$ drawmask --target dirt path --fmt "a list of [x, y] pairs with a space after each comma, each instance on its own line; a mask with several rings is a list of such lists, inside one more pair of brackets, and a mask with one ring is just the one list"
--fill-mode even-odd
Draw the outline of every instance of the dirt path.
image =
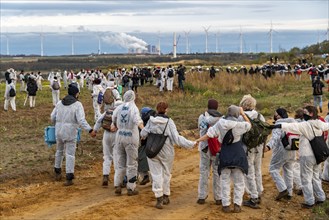
[[[196, 149], [192, 150], [177, 149], [171, 185], [171, 203], [162, 210], [158, 210], [154, 208], [155, 201], [154, 196], [151, 190], [151, 185], [139, 186], [140, 195], [128, 197], [123, 190], [123, 196], [115, 196], [112, 184], [107, 188], [100, 187], [101, 177], [101, 163], [95, 165], [86, 170], [78, 172], [75, 181], [75, 185], [68, 187], [64, 187], [62, 182], [54, 182], [49, 175], [44, 176], [40, 183], [23, 186], [15, 187], [16, 183], [13, 181], [1, 185], [0, 193], [1, 203], [1, 219], [123, 219], [218, 219], [222, 217], [226, 219], [295, 219], [308, 218], [312, 211], [300, 209], [300, 202], [302, 202], [302, 197], [295, 195], [291, 201], [285, 201], [277, 202], [272, 199], [278, 193], [268, 172], [268, 166], [270, 158], [270, 153], [265, 155], [263, 162], [264, 166], [263, 173], [264, 187], [265, 189], [260, 210], [254, 210], [243, 206], [243, 213], [235, 214], [224, 214], [221, 210], [221, 206], [216, 206], [210, 193], [205, 205], [199, 205], [196, 203], [199, 172], [198, 168], [199, 164], [199, 156]], [[329, 193], [329, 187], [326, 187], [326, 192]], [[111, 179], [113, 183], [113, 176]]]

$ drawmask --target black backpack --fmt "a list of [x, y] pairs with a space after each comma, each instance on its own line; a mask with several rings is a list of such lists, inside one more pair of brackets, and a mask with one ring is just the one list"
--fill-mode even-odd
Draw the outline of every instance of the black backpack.
[[16, 92], [14, 88], [11, 86], [10, 85], [9, 96], [10, 97], [15, 97], [16, 96]]
[[322, 86], [321, 82], [315, 82], [314, 85], [313, 95], [322, 95]]
[[167, 74], [169, 78], [172, 78], [174, 75], [173, 69], [169, 69], [168, 72], [168, 74]]

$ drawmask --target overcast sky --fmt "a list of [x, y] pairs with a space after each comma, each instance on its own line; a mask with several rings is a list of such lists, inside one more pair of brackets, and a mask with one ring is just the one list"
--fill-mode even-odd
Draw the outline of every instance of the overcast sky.
[[201, 32], [205, 28], [210, 27], [211, 32], [240, 31], [240, 25], [243, 31], [252, 31], [257, 30], [268, 31], [272, 20], [274, 30], [315, 30], [326, 31], [328, 27], [329, 0], [258, 0], [250, 1], [246, 0], [236, 1], [184, 1], [180, 0], [166, 1], [146, 1], [142, 0], [130, 1], [95, 1], [59, 0], [55, 1], [47, 0], [40, 1], [32, 0], [19, 1], [13, 0], [0, 0], [1, 33], [26, 32], [80, 32], [87, 31], [136, 32], [180, 32], [184, 31]]

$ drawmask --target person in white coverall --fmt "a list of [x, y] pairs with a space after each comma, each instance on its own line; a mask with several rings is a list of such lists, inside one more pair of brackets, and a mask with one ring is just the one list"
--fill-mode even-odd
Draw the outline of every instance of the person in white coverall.
[[64, 156], [64, 151], [65, 149], [66, 175], [66, 179], [65, 186], [69, 186], [73, 184], [74, 175], [75, 157], [78, 127], [81, 126], [82, 128], [90, 133], [93, 131], [92, 129], [86, 120], [85, 117], [84, 109], [80, 101], [78, 101], [79, 91], [77, 87], [69, 85], [68, 91], [68, 95], [64, 97], [62, 101], [57, 103], [51, 114], [51, 120], [54, 125], [55, 123], [55, 133], [57, 145], [56, 149], [55, 158], [54, 171], [55, 169], [55, 178], [57, 181], [61, 180], [61, 168]]
[[[241, 212], [241, 207], [245, 188], [244, 175], [248, 173], [248, 163], [241, 139], [243, 134], [250, 130], [251, 124], [248, 118], [245, 114], [242, 108], [234, 105], [231, 105], [228, 109], [226, 116], [220, 119], [214, 126], [210, 127], [205, 135], [196, 140], [199, 141], [203, 141], [209, 139], [207, 138], [219, 137], [219, 141], [222, 145], [220, 154], [220, 158], [218, 170], [221, 179], [222, 209], [225, 213], [231, 212], [230, 206], [231, 202], [231, 197], [230, 199], [231, 192], [230, 187], [232, 178], [233, 182], [234, 188], [234, 196], [233, 200], [234, 204], [234, 212], [237, 213]], [[237, 117], [241, 114], [245, 121], [239, 121]], [[229, 136], [230, 142], [226, 141]], [[226, 136], [232, 132], [231, 135]]]
[[306, 106], [304, 109], [304, 122], [290, 123], [284, 123], [272, 126], [275, 128], [282, 128], [283, 131], [301, 135], [300, 136], [299, 150], [300, 156], [300, 163], [301, 175], [302, 189], [304, 197], [304, 203], [301, 204], [303, 208], [313, 208], [314, 205], [323, 203], [327, 199], [322, 187], [320, 176], [320, 165], [317, 164], [314, 154], [309, 141], [314, 138], [314, 134], [317, 136], [321, 136], [323, 132], [329, 130], [329, 123], [323, 122], [318, 119], [318, 115], [316, 107], [312, 106]]
[[[325, 183], [329, 184], [329, 158], [326, 158], [328, 159], [324, 162], [322, 176], [322, 181]], [[328, 124], [329, 123], [329, 112], [325, 118], [325, 120]], [[327, 143], [326, 141], [328, 148], [329, 146], [329, 138], [327, 138]], [[328, 104], [329, 106], [329, 103]]]
[[[296, 154], [296, 150], [286, 150], [281, 141], [282, 137], [284, 136], [284, 132], [280, 129], [273, 129], [271, 138], [267, 144], [265, 151], [272, 150], [272, 155], [269, 168], [269, 171], [274, 181], [279, 192], [275, 200], [279, 200], [283, 198], [290, 200], [293, 194], [293, 177], [294, 179], [293, 170], [293, 166], [295, 162]], [[288, 118], [287, 111], [283, 108], [278, 108], [275, 112], [274, 116], [275, 124], [288, 123], [292, 123], [297, 122], [292, 118]], [[281, 175], [281, 169], [283, 170]]]
[[134, 101], [135, 99], [135, 93], [131, 90], [129, 90], [123, 95], [124, 103], [116, 108], [113, 113], [112, 120], [113, 124], [113, 129], [118, 129], [116, 136], [116, 142], [114, 148], [114, 154], [115, 174], [114, 178], [115, 194], [121, 195], [121, 184], [125, 175], [127, 176], [127, 192], [128, 196], [131, 196], [139, 194], [136, 188], [137, 175], [138, 161], [137, 163], [139, 140], [139, 134], [138, 127], [143, 130], [143, 122], [140, 116], [139, 111]]
[[[216, 165], [216, 155], [212, 155], [209, 149], [207, 140], [206, 140], [199, 143], [198, 149], [200, 153], [200, 173], [198, 189], [198, 197], [197, 204], [204, 204], [206, 199], [208, 196], [208, 185], [210, 174], [210, 170], [212, 167], [212, 185], [213, 197], [215, 201], [216, 205], [221, 205], [221, 193], [220, 178], [218, 172], [218, 165]], [[208, 108], [206, 112], [202, 113], [199, 117], [198, 121], [198, 125], [200, 133], [200, 137], [206, 134], [209, 127], [213, 126], [220, 118], [222, 115], [217, 111], [218, 107], [218, 102], [214, 99], [208, 99]]]
[[180, 146], [187, 148], [193, 148], [196, 143], [195, 141], [191, 141], [186, 139], [178, 133], [176, 126], [173, 120], [169, 118], [166, 114], [167, 113], [168, 105], [166, 102], [159, 102], [156, 107], [157, 113], [155, 117], [151, 116], [148, 122], [145, 127], [141, 132], [141, 138], [143, 139], [147, 138], [149, 133], [162, 134], [164, 130], [164, 135], [167, 135], [168, 137], [163, 147], [157, 155], [153, 158], [147, 158], [153, 182], [152, 183], [152, 189], [157, 199], [156, 208], [161, 209], [163, 208], [163, 205], [168, 205], [170, 202], [169, 198], [170, 194], [170, 183], [172, 167], [174, 159], [175, 150], [174, 149], [174, 144]]
[[[113, 149], [115, 144], [116, 130], [112, 130], [108, 128], [104, 128], [103, 139], [102, 138], [103, 151], [103, 179], [102, 186], [108, 186], [109, 176], [113, 159]], [[108, 109], [99, 117], [94, 126], [93, 130], [93, 134], [95, 136], [97, 131], [102, 127], [103, 120], [105, 116], [111, 118], [110, 123], [112, 120], [112, 115], [115, 108], [123, 103], [121, 100], [119, 100], [112, 104], [114, 105]]]
[[15, 101], [16, 97], [17, 96], [11, 97], [10, 98], [9, 91], [12, 87], [15, 91], [16, 93], [16, 87], [14, 83], [11, 79], [7, 80], [6, 79], [6, 84], [4, 96], [5, 99], [4, 104], [4, 110], [8, 112], [9, 102], [13, 111], [16, 111], [16, 105]]
[[[257, 209], [259, 208], [258, 204], [260, 203], [261, 196], [263, 191], [262, 176], [262, 165], [263, 145], [256, 146], [257, 147], [247, 151], [248, 164], [249, 164], [248, 170], [248, 174], [246, 177], [246, 191], [250, 196], [249, 200], [243, 202], [243, 205], [246, 206]], [[240, 102], [240, 107], [242, 107], [245, 113], [249, 118], [254, 119], [260, 116], [260, 121], [265, 121], [265, 118], [259, 113], [255, 110], [256, 106], [256, 100], [250, 95], [245, 95]], [[240, 120], [244, 120], [241, 118], [240, 116]]]
[[[167, 90], [172, 92], [173, 90], [173, 86], [175, 73], [174, 72], [175, 72], [171, 65], [170, 64], [166, 71], [166, 74], [167, 78], [166, 77]], [[173, 73], [173, 76], [168, 76], [169, 71], [172, 71]]]
[[95, 123], [100, 116], [101, 114], [101, 104], [98, 103], [98, 96], [101, 91], [103, 94], [103, 89], [101, 85], [101, 80], [97, 78], [93, 82], [93, 90], [92, 95], [93, 103], [94, 113], [94, 117]]
[[[60, 82], [55, 75], [51, 80], [50, 78], [50, 86], [52, 93], [52, 98], [53, 106], [57, 106], [55, 105], [59, 102], [60, 98], [60, 90], [61, 86]], [[53, 85], [56, 81], [57, 82], [59, 86], [59, 89], [55, 89], [54, 90]]]

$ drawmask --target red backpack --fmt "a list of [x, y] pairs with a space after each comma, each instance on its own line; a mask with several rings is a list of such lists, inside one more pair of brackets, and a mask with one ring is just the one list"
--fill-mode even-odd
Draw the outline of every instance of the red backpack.
[[215, 138], [209, 138], [208, 141], [208, 148], [212, 155], [215, 156], [216, 156], [217, 153], [220, 152], [221, 148], [221, 144], [218, 140], [218, 137], [213, 137]]

